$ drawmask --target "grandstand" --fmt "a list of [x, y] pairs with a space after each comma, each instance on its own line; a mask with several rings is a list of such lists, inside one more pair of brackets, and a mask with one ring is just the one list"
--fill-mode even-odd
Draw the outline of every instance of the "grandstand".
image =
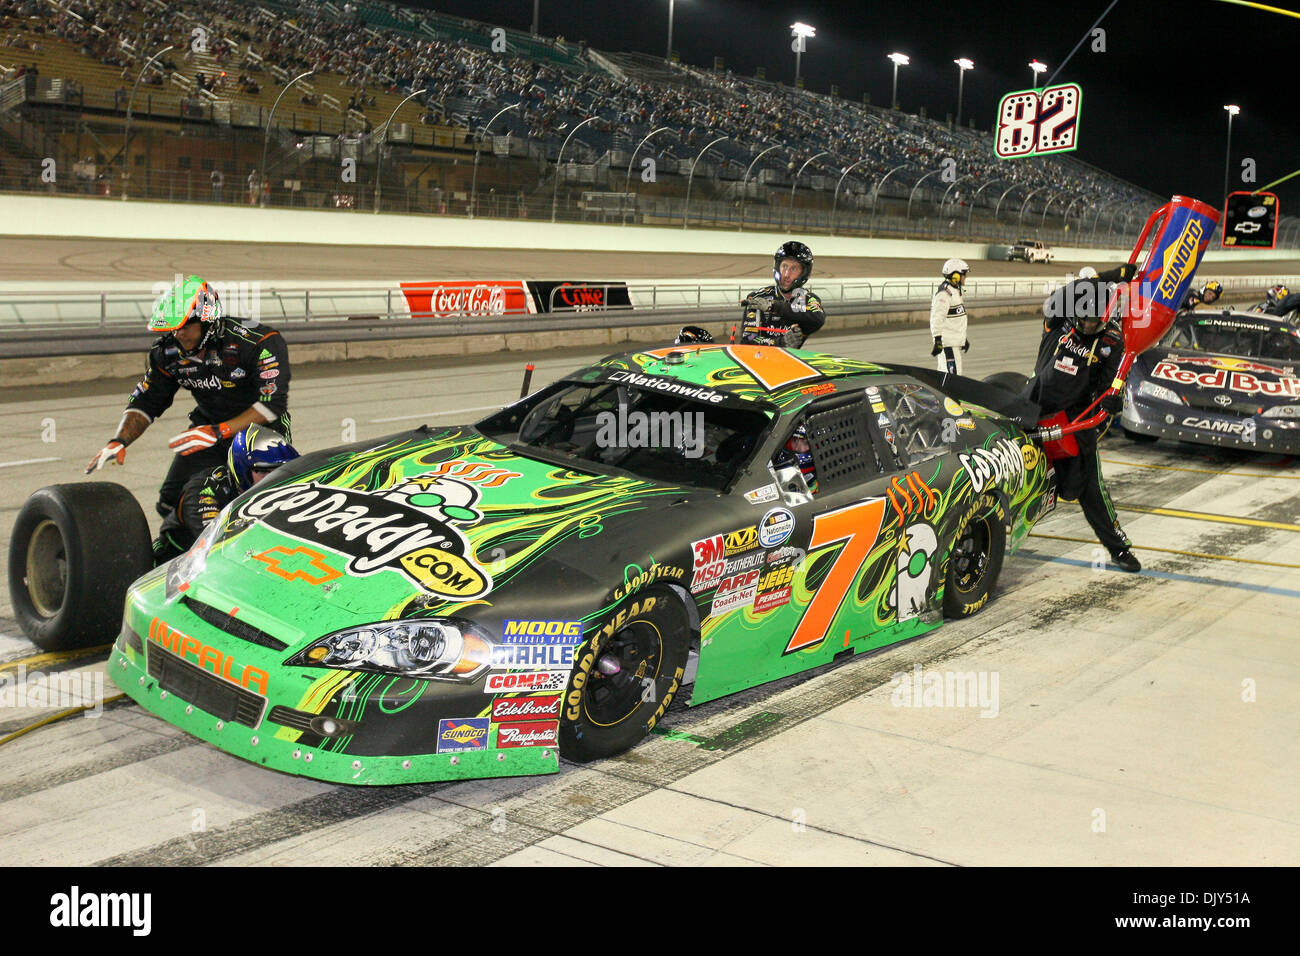
[[[50, 189], [230, 202], [245, 201], [418, 211], [726, 226], [791, 227], [856, 234], [983, 236], [997, 241], [1030, 230], [1051, 241], [1099, 242], [1162, 200], [1066, 155], [998, 163], [987, 133], [808, 91], [626, 53], [601, 51], [460, 18], [381, 3], [302, 0], [68, 0], [0, 0], [0, 189]], [[82, 174], [43, 184], [35, 174], [47, 155]], [[947, 158], [955, 159], [958, 179], [946, 182], [938, 173]], [[647, 157], [655, 162], [652, 182], [633, 177]], [[271, 122], [275, 102], [292, 77], [313, 71], [283, 96]], [[415, 90], [420, 92], [386, 130], [389, 115]], [[133, 133], [123, 159], [128, 109]], [[257, 169], [267, 149], [269, 176]]]

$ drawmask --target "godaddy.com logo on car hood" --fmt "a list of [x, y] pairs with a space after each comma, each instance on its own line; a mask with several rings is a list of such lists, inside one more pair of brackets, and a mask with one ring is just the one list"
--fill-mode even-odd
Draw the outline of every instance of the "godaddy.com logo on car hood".
[[347, 569], [352, 575], [370, 575], [387, 569], [398, 570], [427, 591], [450, 598], [464, 599], [482, 596], [492, 589], [489, 575], [467, 558], [468, 544], [454, 525], [476, 523], [483, 515], [473, 507], [479, 496], [476, 488], [451, 478], [422, 475], [386, 491], [366, 492], [309, 482], [282, 486], [247, 501], [236, 511], [235, 518], [256, 521], [279, 532], [348, 555]]

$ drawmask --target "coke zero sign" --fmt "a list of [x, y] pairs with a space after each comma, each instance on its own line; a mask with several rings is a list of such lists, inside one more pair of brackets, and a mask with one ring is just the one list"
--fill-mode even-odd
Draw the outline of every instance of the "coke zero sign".
[[527, 286], [532, 298], [534, 310], [539, 313], [547, 312], [598, 311], [630, 308], [631, 304], [626, 284], [620, 281], [528, 281]]

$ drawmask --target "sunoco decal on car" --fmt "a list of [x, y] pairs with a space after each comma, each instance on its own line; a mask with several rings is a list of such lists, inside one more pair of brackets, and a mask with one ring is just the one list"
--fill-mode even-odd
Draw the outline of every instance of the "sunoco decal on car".
[[959, 454], [959, 460], [969, 476], [973, 490], [978, 494], [996, 483], [1007, 483], [1015, 479], [1016, 487], [1023, 486], [1025, 478], [1025, 461], [1020, 447], [1006, 438], [1001, 438], [989, 449], [977, 449], [968, 454]]
[[451, 753], [486, 749], [489, 726], [489, 718], [464, 718], [443, 719], [439, 721], [437, 744], [437, 753]]
[[482, 515], [471, 506], [479, 499], [476, 488], [452, 478], [423, 475], [387, 491], [370, 493], [314, 483], [294, 484], [271, 490], [244, 503], [236, 513], [238, 517], [257, 521], [279, 532], [332, 549], [349, 557], [348, 572], [363, 576], [390, 569], [402, 572], [419, 586], [438, 595], [467, 600], [487, 593], [492, 585], [489, 575], [466, 558], [468, 544], [452, 524], [476, 522]]

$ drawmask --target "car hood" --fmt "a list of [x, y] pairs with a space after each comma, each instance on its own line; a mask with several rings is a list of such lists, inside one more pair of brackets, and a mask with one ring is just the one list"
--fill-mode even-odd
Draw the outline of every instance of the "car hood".
[[1185, 399], [1189, 407], [1220, 410], [1239, 410], [1253, 414], [1264, 408], [1297, 403], [1300, 399], [1300, 378], [1294, 365], [1267, 360], [1191, 352], [1157, 347], [1148, 350], [1139, 357], [1139, 367], [1143, 375], [1156, 383], [1172, 388]]
[[[582, 593], [608, 592], [610, 561], [638, 559], [671, 532], [645, 512], [692, 499], [692, 490], [621, 476], [576, 471], [518, 455], [466, 427], [401, 435], [362, 449], [312, 455], [307, 464], [254, 489], [231, 504], [201, 573], [195, 576], [185, 596], [231, 614], [293, 646], [346, 626], [420, 613], [494, 618], [518, 612], [537, 617], [572, 604]], [[628, 527], [645, 531], [631, 537]]]

